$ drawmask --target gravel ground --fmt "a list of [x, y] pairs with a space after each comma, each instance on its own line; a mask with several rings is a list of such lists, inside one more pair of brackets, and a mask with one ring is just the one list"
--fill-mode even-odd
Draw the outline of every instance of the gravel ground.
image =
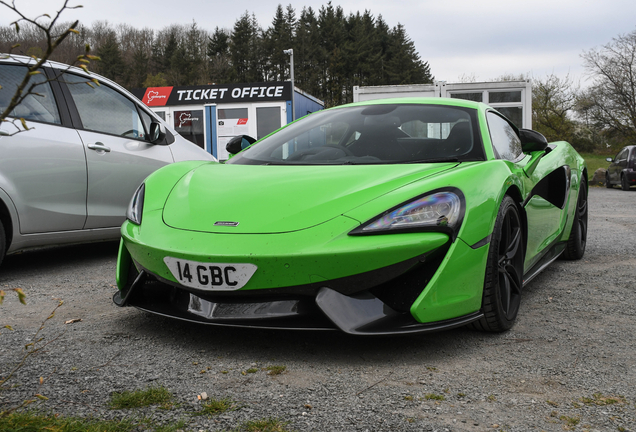
[[[0, 409], [40, 392], [50, 399], [38, 403], [41, 409], [65, 415], [91, 416], [104, 419], [148, 416], [160, 423], [184, 419], [187, 431], [234, 429], [244, 421], [273, 417], [289, 422], [289, 427], [301, 431], [563, 431], [636, 431], [635, 305], [636, 243], [636, 191], [590, 189], [590, 223], [587, 250], [582, 262], [557, 261], [526, 286], [516, 326], [505, 334], [486, 334], [464, 329], [408, 337], [356, 338], [335, 332], [282, 332], [206, 327], [152, 316], [131, 308], [119, 309], [112, 304], [117, 245], [112, 243], [43, 250], [7, 257], [0, 270], [0, 288], [22, 287], [28, 295], [28, 304], [22, 307], [11, 293], [0, 308], [0, 327], [9, 324], [15, 331], [1, 330], [0, 372], [5, 374], [60, 298], [65, 301], [41, 333], [49, 344], [39, 355], [30, 358], [14, 379], [15, 387], [0, 394]], [[111, 393], [162, 385], [172, 392], [178, 404], [168, 410], [155, 407], [130, 410], [111, 410], [107, 406]], [[203, 392], [214, 398], [232, 398], [240, 408], [214, 417], [193, 416], [202, 407], [196, 396]], [[263, 369], [276, 364], [287, 367], [283, 374], [272, 376]]]

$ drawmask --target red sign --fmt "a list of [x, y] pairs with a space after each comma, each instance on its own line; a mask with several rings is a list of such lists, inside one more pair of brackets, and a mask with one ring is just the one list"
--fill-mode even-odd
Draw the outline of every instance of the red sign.
[[246, 125], [248, 121], [248, 118], [240, 118], [242, 119], [238, 119], [237, 124], [238, 125]]
[[148, 106], [165, 106], [171, 93], [173, 87], [150, 87], [147, 88], [143, 98], [143, 102]]

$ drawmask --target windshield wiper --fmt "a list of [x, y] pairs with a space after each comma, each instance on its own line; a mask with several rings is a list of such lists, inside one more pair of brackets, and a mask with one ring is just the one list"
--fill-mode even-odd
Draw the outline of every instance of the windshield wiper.
[[455, 162], [460, 162], [459, 158], [453, 157], [450, 157], [446, 158], [425, 159], [409, 161], [399, 162], [404, 164], [415, 163], [434, 163]]

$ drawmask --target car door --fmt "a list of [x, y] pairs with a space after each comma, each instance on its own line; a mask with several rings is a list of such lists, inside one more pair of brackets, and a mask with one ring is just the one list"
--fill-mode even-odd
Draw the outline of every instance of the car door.
[[147, 140], [147, 131], [152, 117], [131, 98], [114, 88], [107, 85], [86, 85], [87, 78], [79, 75], [65, 74], [65, 81], [79, 121], [78, 133], [85, 147], [88, 171], [87, 210], [86, 229], [113, 227], [121, 225], [125, 219], [126, 208], [135, 190], [151, 172], [174, 161], [169, 147], [165, 145], [154, 145]]
[[[551, 243], [559, 235], [565, 216], [563, 209], [556, 206], [540, 195], [535, 188], [547, 173], [561, 168], [541, 166], [541, 169], [537, 168], [528, 180], [528, 188], [529, 194], [525, 204], [525, 208], [527, 219], [528, 231], [526, 253], [525, 270], [531, 267], [536, 259]], [[499, 158], [510, 161], [514, 170], [521, 172], [528, 157], [523, 157], [521, 142], [514, 129], [507, 120], [493, 112], [488, 112], [487, 116], [491, 139], [494, 148]]]
[[626, 168], [627, 164], [628, 148], [623, 148], [616, 156], [613, 161], [610, 165], [608, 169], [609, 176], [611, 182], [616, 184], [620, 184], [620, 177], [622, 170]]
[[[83, 229], [86, 217], [87, 170], [84, 147], [76, 131], [70, 127], [70, 119], [60, 92], [54, 93], [57, 83], [46, 82], [46, 75], [42, 72], [32, 76], [32, 83], [37, 83], [36, 94], [29, 95], [10, 113], [13, 119], [24, 118], [29, 129], [21, 132], [9, 121], [0, 125], [0, 129], [12, 136], [0, 136], [0, 186], [10, 198], [17, 211], [19, 222], [19, 233], [24, 234], [42, 233]], [[27, 71], [26, 67], [14, 64], [0, 64], [0, 81], [3, 87], [0, 93], [0, 111], [7, 107], [15, 89]]]

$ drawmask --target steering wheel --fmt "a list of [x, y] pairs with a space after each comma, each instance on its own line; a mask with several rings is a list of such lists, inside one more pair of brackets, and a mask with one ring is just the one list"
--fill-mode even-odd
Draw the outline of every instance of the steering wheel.
[[334, 144], [325, 144], [319, 147], [320, 148], [326, 148], [324, 147], [334, 148], [340, 150], [344, 152], [346, 156], [355, 156], [348, 148], [340, 145]]
[[333, 148], [343, 152], [345, 156], [355, 156], [350, 150], [345, 147], [338, 145], [330, 144], [326, 144], [321, 146], [295, 152], [287, 159], [288, 161], [303, 160], [303, 157], [317, 154], [322, 150], [326, 148]]

